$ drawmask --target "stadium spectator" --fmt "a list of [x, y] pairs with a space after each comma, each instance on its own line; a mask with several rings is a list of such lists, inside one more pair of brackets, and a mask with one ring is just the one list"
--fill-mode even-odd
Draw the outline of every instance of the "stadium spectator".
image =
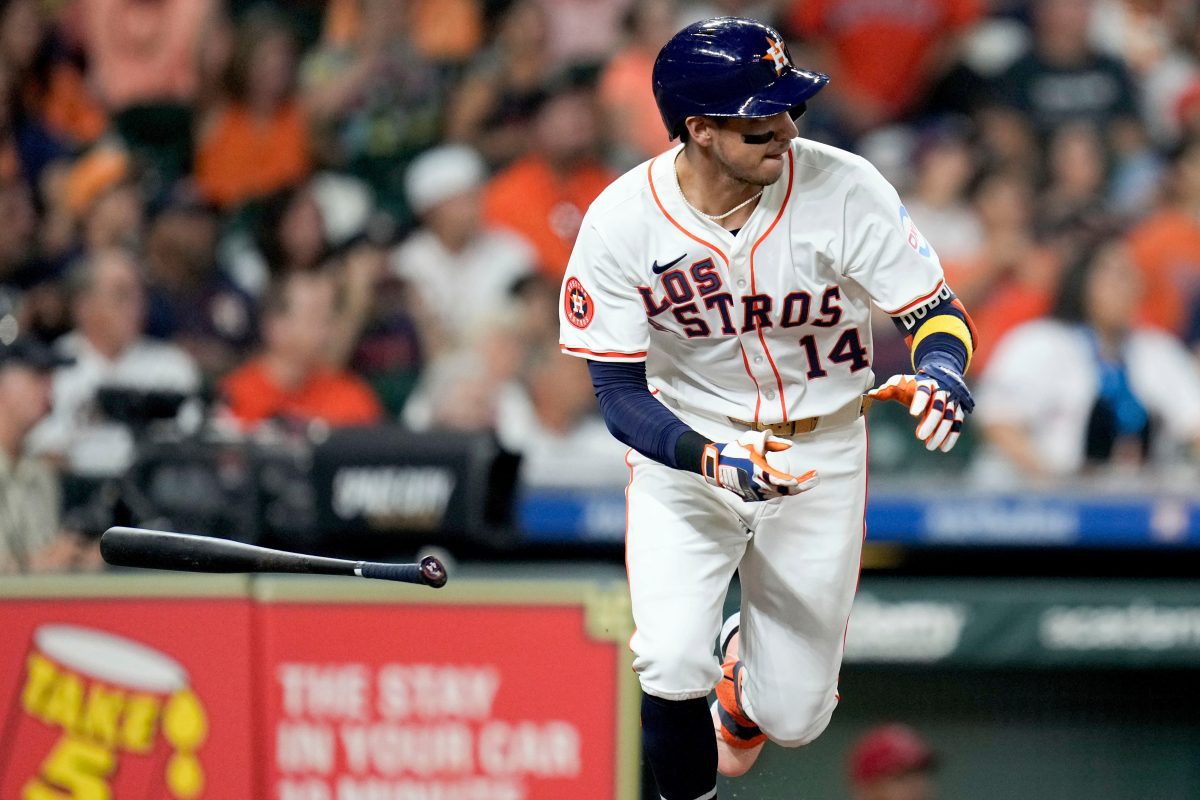
[[676, 6], [674, 0], [651, 0], [634, 4], [626, 15], [627, 42], [607, 63], [601, 75], [598, 90], [609, 142], [614, 151], [612, 161], [630, 167], [667, 149], [669, 144], [652, 91], [651, 72], [657, 53], [677, 29], [675, 20]]
[[1047, 0], [1034, 6], [1033, 47], [995, 80], [995, 100], [1000, 108], [992, 111], [994, 115], [1019, 114], [1027, 117], [1039, 135], [1046, 139], [1064, 126], [1089, 125], [1103, 134], [1103, 161], [1111, 161], [1116, 201], [1122, 210], [1135, 213], [1151, 194], [1160, 165], [1149, 146], [1132, 76], [1125, 64], [1096, 50], [1088, 40], [1088, 23], [1094, 7], [1092, 0]]
[[1143, 462], [1168, 463], [1200, 448], [1200, 369], [1175, 336], [1136, 324], [1136, 313], [1145, 287], [1122, 242], [1110, 240], [1088, 253], [1065, 274], [1052, 318], [1030, 322], [1011, 331], [999, 345], [979, 382], [977, 416], [989, 447], [978, 465], [981, 475], [994, 482], [1074, 476], [1107, 465], [1128, 469]]
[[283, 189], [263, 199], [254, 224], [254, 242], [271, 279], [276, 279], [289, 274], [316, 270], [331, 253], [321, 209], [310, 186], [299, 185]]
[[149, 339], [142, 335], [146, 308], [145, 291], [137, 263], [127, 251], [111, 248], [91, 252], [72, 268], [67, 280], [75, 329], [55, 343], [56, 351], [75, 362], [56, 371], [54, 378], [53, 411], [31, 434], [30, 446], [61, 461], [73, 472], [95, 476], [118, 476], [131, 462], [133, 454], [132, 432], [123, 424], [103, 418], [96, 403], [97, 390], [107, 387], [192, 393], [199, 388], [199, 373], [193, 360], [178, 346]]
[[491, 224], [512, 230], [532, 243], [538, 253], [538, 267], [551, 281], [561, 280], [585, 210], [615, 176], [599, 162], [600, 126], [594, 92], [588, 87], [564, 83], [551, 92], [537, 113], [531, 152], [495, 176], [486, 189], [484, 200], [484, 219]]
[[1106, 197], [1107, 181], [1107, 156], [1100, 133], [1090, 123], [1078, 122], [1063, 125], [1052, 133], [1047, 146], [1047, 184], [1040, 194], [1035, 214], [1036, 230], [1042, 234], [1055, 234], [1076, 227], [1098, 229], [1112, 226], [1115, 222], [1109, 211]]
[[[596, 410], [595, 397], [585, 364], [563, 355], [555, 343], [545, 343], [529, 352], [517, 379], [506, 384], [498, 394], [496, 424], [498, 440], [507, 451], [521, 454], [520, 478], [525, 485], [618, 485], [629, 476], [624, 457], [627, 448], [612, 437]], [[585, 471], [577, 468], [583, 462], [589, 466]]]
[[1125, 0], [1106, 0], [1097, 4], [1090, 18], [1089, 38], [1100, 51], [1123, 62], [1130, 70], [1138, 86], [1142, 119], [1155, 143], [1162, 148], [1177, 144], [1180, 131], [1180, 121], [1176, 114], [1176, 107], [1191, 83], [1200, 76], [1197, 53], [1189, 51], [1187, 37], [1195, 35], [1197, 21], [1194, 8], [1189, 2]]
[[371, 389], [361, 378], [329, 365], [327, 348], [336, 326], [337, 288], [334, 276], [319, 271], [286, 275], [274, 281], [264, 299], [261, 314], [263, 352], [226, 377], [221, 387], [231, 415], [249, 427], [273, 419], [304, 422], [317, 419], [336, 426], [377, 423], [382, 419], [382, 409]]
[[103, 107], [95, 97], [81, 68], [79, 54], [72, 51], [50, 25], [49, 11], [35, 0], [14, 0], [5, 4], [0, 20], [0, 61], [12, 76], [21, 122], [42, 127], [58, 142], [71, 148], [91, 144], [103, 134], [108, 123]]
[[504, 381], [494, 372], [482, 350], [471, 347], [464, 347], [431, 361], [421, 375], [420, 381], [402, 414], [403, 422], [410, 428], [417, 431], [440, 430], [475, 432], [494, 430], [498, 421], [498, 394]]
[[980, 0], [898, 0], [850, 5], [831, 0], [798, 0], [790, 4], [789, 19], [792, 31], [805, 40], [806, 47], [812, 52], [812, 66], [835, 77], [829, 87], [839, 124], [850, 138], [902, 117], [916, 106], [931, 83], [951, 67], [959, 55], [962, 34], [983, 14]]
[[1041, 316], [1049, 311], [1057, 285], [1061, 262], [1057, 253], [1034, 238], [1033, 215], [1036, 199], [1034, 187], [1024, 173], [1002, 170], [983, 173], [973, 189], [972, 200], [983, 228], [983, 240], [977, 252], [968, 258], [945, 264], [947, 279], [965, 303], [970, 303], [980, 340], [973, 357], [973, 372], [983, 367], [997, 341], [1012, 327]]
[[938, 759], [932, 749], [917, 732], [907, 725], [893, 723], [872, 728], [856, 740], [848, 758], [848, 767], [852, 800], [934, 800], [936, 793], [934, 777]]
[[977, 253], [982, 244], [983, 232], [977, 213], [971, 206], [967, 191], [975, 173], [974, 153], [963, 129], [950, 122], [934, 126], [919, 138], [915, 154], [916, 174], [913, 190], [904, 200], [906, 208], [924, 236], [934, 247], [943, 265], [960, 261]]
[[1021, 174], [1032, 181], [1040, 175], [1043, 169], [1043, 144], [1028, 118], [999, 106], [984, 105], [972, 117], [978, 131], [977, 144], [979, 161], [990, 171], [1005, 171]]
[[195, 192], [181, 186], [155, 213], [149, 225], [145, 250], [148, 297], [147, 334], [174, 342], [192, 357], [207, 379], [222, 375], [235, 366], [255, 339], [256, 328], [253, 301], [219, 268], [215, 253], [220, 219], [214, 208], [201, 201]]
[[118, 111], [137, 106], [169, 102], [183, 104], [193, 100], [198, 82], [196, 55], [205, 23], [217, 8], [216, 0], [160, 0], [150, 3], [133, 0], [79, 0], [90, 76], [107, 108]]
[[447, 140], [471, 143], [493, 168], [507, 165], [528, 151], [532, 119], [552, 71], [548, 45], [547, 21], [542, 6], [535, 0], [516, 0], [506, 10], [498, 22], [496, 32], [490, 44], [473, 59], [464, 76], [451, 93], [447, 107], [444, 129]]
[[0, 487], [0, 575], [6, 574], [76, 568], [95, 561], [94, 547], [79, 536], [60, 530], [61, 492], [57, 475], [44, 460], [31, 455], [25, 447], [26, 436], [50, 409], [53, 370], [63, 362], [41, 343], [27, 336], [16, 335], [16, 320], [9, 314], [0, 323]]
[[210, 18], [221, 11], [217, 0], [79, 0], [80, 32], [88, 69], [88, 78], [109, 115], [113, 129], [125, 143], [144, 177], [144, 189], [150, 199], [166, 191], [175, 180], [190, 173], [193, 153], [193, 103], [196, 98], [200, 80], [198, 52]]
[[342, 368], [349, 362], [378, 300], [374, 293], [386, 271], [386, 254], [382, 247], [373, 243], [365, 230], [367, 209], [361, 215], [352, 208], [360, 205], [358, 181], [341, 175], [325, 174], [318, 180], [282, 190], [266, 198], [257, 206], [253, 234], [258, 253], [241, 256], [235, 268], [241, 273], [236, 282], [254, 295], [260, 295], [268, 282], [293, 274], [326, 271], [338, 282], [337, 315], [327, 347], [327, 357], [331, 365]]
[[37, 184], [45, 167], [51, 162], [66, 155], [68, 147], [64, 132], [51, 130], [44, 96], [48, 79], [49, 61], [42, 56], [45, 31], [37, 4], [31, 0], [20, 0], [5, 5], [0, 14], [0, 180], [25, 179], [31, 186]]
[[317, 151], [323, 165], [342, 168], [370, 183], [382, 207], [406, 221], [408, 216], [403, 190], [403, 169], [414, 155], [436, 143], [448, 86], [443, 74], [416, 50], [409, 35], [406, 4], [387, 0], [363, 0], [361, 16], [336, 37], [329, 35], [302, 61], [300, 74], [303, 100], [316, 127]]
[[1200, 133], [1190, 137], [1174, 154], [1168, 184], [1168, 203], [1131, 231], [1128, 236], [1131, 257], [1143, 276], [1145, 291], [1139, 316], [1143, 321], [1182, 336], [1189, 335], [1188, 342], [1195, 345], [1200, 339], [1200, 332], [1192, 334], [1200, 309]]
[[367, 380], [383, 406], [389, 419], [399, 417], [419, 379], [425, 360], [420, 332], [412, 308], [415, 304], [412, 288], [390, 271], [385, 269], [371, 288], [370, 296], [371, 304], [367, 310], [349, 364], [352, 371]]
[[447, 145], [426, 152], [411, 164], [406, 180], [410, 205], [423, 225], [391, 254], [391, 266], [396, 275], [407, 282], [416, 301], [424, 349], [430, 357], [461, 346], [466, 336], [472, 336], [486, 319], [512, 302], [512, 291], [519, 281], [533, 271], [537, 255], [524, 239], [508, 231], [488, 228], [482, 222], [481, 191], [487, 172], [481, 157], [467, 145]]
[[1033, 47], [996, 80], [996, 98], [999, 104], [1028, 117], [1039, 134], [1046, 135], [1067, 123], [1084, 122], [1111, 133], [1114, 139], [1139, 128], [1138, 111], [1132, 79], [1124, 63], [1093, 50], [1088, 40], [1089, 15], [1093, 4], [1091, 0], [1044, 0], [1033, 5]]
[[499, 396], [504, 387], [518, 375], [525, 358], [534, 344], [525, 338], [526, 332], [523, 322], [512, 309], [496, 312], [462, 347], [431, 360], [422, 374], [420, 382], [404, 409], [403, 422], [415, 430], [460, 430], [464, 431], [495, 430], [499, 422]]
[[310, 149], [307, 119], [293, 89], [296, 77], [296, 39], [285, 17], [264, 7], [253, 11], [240, 22], [237, 42], [227, 81], [229, 97], [209, 118], [198, 136], [195, 170], [196, 180], [205, 197], [226, 208], [294, 184], [306, 177], [310, 168]]
[[522, 339], [532, 344], [543, 342], [557, 344], [559, 323], [559, 284], [549, 281], [541, 273], [528, 275], [513, 288], [515, 314], [520, 322]]
[[326, 356], [330, 364], [340, 369], [345, 367], [353, 358], [364, 329], [378, 309], [378, 289], [387, 278], [388, 267], [386, 249], [365, 238], [351, 243], [327, 263], [326, 268], [335, 279], [338, 301], [335, 311], [334, 327], [326, 344]]

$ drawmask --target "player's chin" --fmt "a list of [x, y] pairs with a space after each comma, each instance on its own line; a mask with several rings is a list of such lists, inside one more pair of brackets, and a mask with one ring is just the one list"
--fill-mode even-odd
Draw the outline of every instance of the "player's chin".
[[783, 170], [783, 156], [765, 155], [761, 163], [758, 172], [764, 178], [763, 185], [770, 185], [781, 177]]

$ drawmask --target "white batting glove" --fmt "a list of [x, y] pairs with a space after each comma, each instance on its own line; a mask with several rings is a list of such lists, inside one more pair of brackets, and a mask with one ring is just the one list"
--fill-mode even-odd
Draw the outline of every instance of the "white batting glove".
[[908, 406], [910, 415], [918, 418], [915, 434], [929, 451], [938, 450], [948, 452], [958, 440], [966, 414], [974, 408], [974, 401], [960, 375], [939, 367], [935, 374], [919, 372], [915, 375], [894, 375], [881, 386], [868, 392], [868, 396], [880, 400], [895, 400]]
[[702, 464], [702, 473], [707, 483], [729, 490], [748, 503], [801, 493], [815, 487], [820, 481], [815, 469], [796, 475], [788, 472], [787, 459], [781, 455], [792, 446], [791, 442], [763, 431], [751, 431], [741, 435], [734, 443], [711, 443], [705, 447]]

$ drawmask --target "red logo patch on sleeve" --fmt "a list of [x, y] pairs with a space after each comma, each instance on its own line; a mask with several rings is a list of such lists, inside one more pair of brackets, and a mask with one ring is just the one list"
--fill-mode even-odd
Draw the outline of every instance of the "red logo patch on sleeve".
[[581, 329], [588, 327], [593, 319], [595, 307], [592, 299], [577, 278], [571, 276], [564, 287], [563, 301], [566, 319], [575, 327]]

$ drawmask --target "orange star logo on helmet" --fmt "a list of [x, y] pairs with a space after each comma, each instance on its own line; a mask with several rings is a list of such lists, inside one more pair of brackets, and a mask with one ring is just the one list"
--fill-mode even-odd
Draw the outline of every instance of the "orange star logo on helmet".
[[780, 75], [786, 67], [790, 66], [787, 55], [781, 41], [771, 37], [767, 37], [769, 48], [767, 52], [761, 58], [766, 61], [771, 61], [775, 68], [776, 74]]

